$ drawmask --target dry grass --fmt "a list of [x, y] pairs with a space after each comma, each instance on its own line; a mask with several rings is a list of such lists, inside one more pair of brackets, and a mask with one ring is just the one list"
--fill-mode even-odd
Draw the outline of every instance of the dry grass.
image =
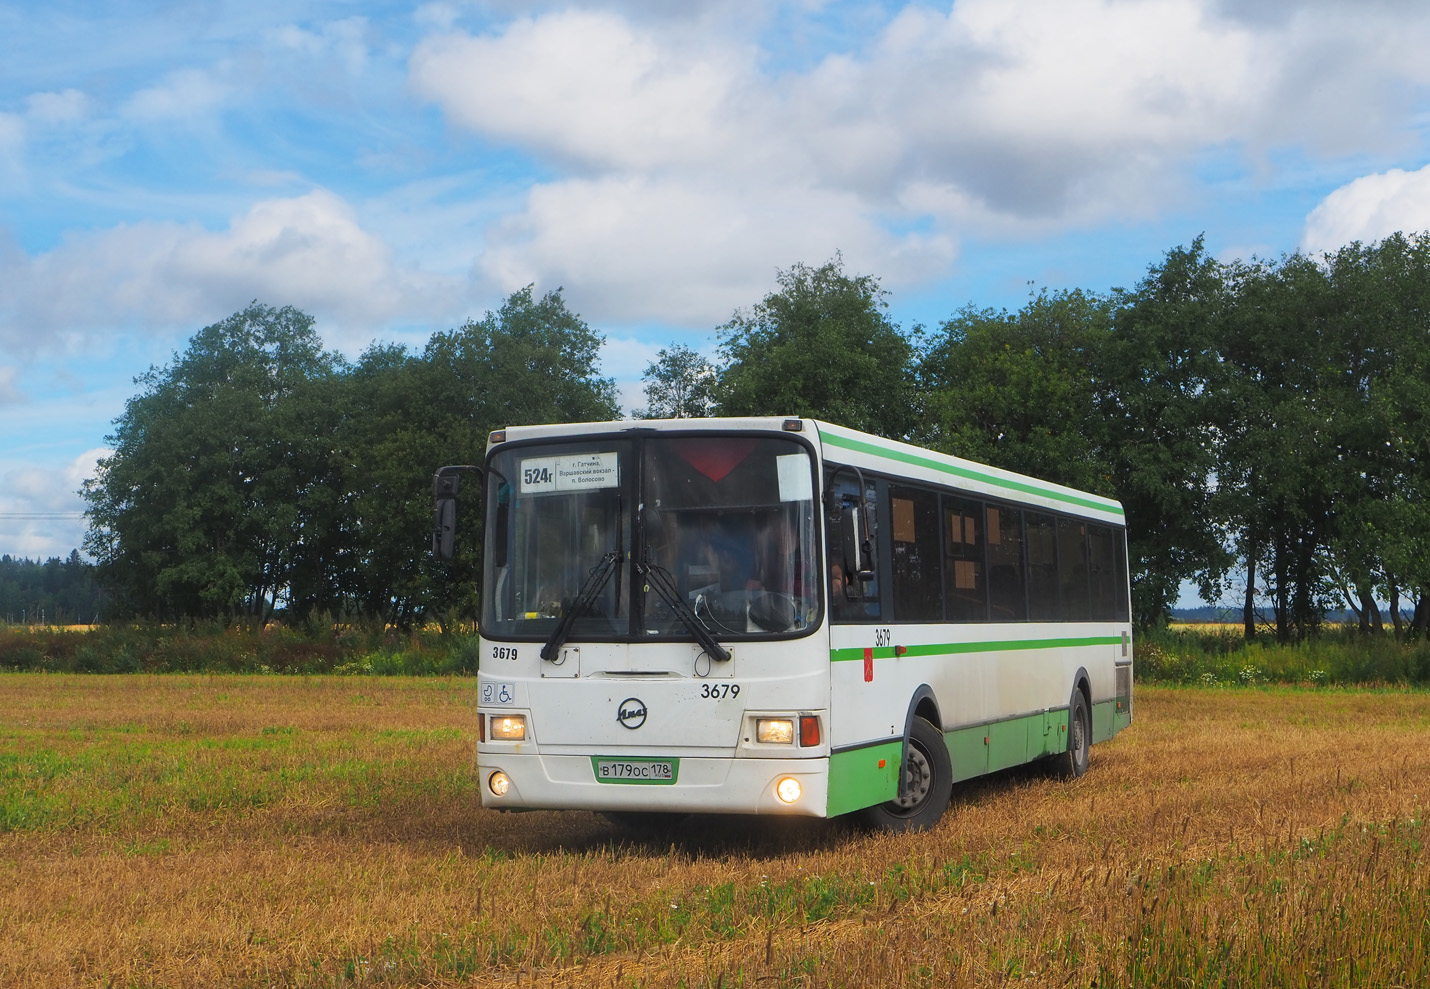
[[464, 985], [999, 985], [1417, 985], [1430, 978], [1430, 864], [1423, 813], [1430, 800], [1430, 694], [1407, 692], [1141, 689], [1134, 728], [1094, 750], [1091, 774], [1072, 784], [1018, 771], [963, 788], [933, 834], [899, 837], [860, 834], [836, 822], [709, 820], [660, 839], [637, 839], [586, 813], [498, 815], [476, 808], [471, 680], [237, 677], [99, 677], [7, 674], [0, 683], [0, 984], [69, 986]]

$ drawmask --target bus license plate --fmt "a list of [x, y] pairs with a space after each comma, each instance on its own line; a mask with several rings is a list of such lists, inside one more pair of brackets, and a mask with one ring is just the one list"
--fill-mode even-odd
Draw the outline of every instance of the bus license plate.
[[678, 771], [678, 759], [614, 758], [593, 757], [592, 761], [597, 781], [603, 783], [670, 785], [676, 782]]

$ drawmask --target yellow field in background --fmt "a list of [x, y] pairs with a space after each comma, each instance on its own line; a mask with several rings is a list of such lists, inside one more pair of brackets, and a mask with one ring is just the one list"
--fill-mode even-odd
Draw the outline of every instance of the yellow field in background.
[[477, 807], [472, 679], [8, 675], [0, 683], [0, 985], [153, 986], [384, 985], [867, 985], [1138, 984], [1413, 985], [1430, 978], [1430, 864], [1423, 813], [1430, 802], [1430, 694], [1405, 692], [1139, 688], [1134, 726], [1094, 751], [1089, 776], [1070, 784], [1020, 770], [957, 789], [947, 817], [931, 834], [897, 837], [863, 834], [837, 822], [710, 819], [642, 840], [584, 812], [499, 815]]

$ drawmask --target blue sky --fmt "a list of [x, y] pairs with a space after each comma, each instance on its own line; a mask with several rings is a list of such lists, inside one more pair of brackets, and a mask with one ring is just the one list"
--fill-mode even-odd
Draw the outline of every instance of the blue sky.
[[711, 352], [715, 328], [774, 288], [776, 270], [842, 254], [848, 270], [881, 278], [896, 322], [934, 326], [964, 305], [1017, 307], [1035, 286], [1099, 290], [1132, 285], [1166, 250], [1204, 233], [1209, 250], [1224, 258], [1323, 250], [1430, 225], [1430, 7], [1420, 2], [1296, 3], [1267, 0], [976, 0], [923, 4], [756, 0], [631, 0], [601, 3], [130, 2], [0, 3], [0, 551], [35, 559], [66, 554], [83, 540], [81, 487], [140, 373], [168, 362], [194, 332], [256, 300], [310, 311], [328, 345], [353, 357], [374, 341], [415, 343], [484, 313], [520, 286], [563, 287], [568, 304], [607, 338], [603, 368], [638, 406], [640, 373], [659, 348], [678, 341]]

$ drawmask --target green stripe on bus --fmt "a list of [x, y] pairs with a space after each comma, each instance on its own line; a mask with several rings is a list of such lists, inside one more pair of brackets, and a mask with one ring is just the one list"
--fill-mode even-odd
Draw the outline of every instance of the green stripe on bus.
[[[918, 657], [986, 652], [1107, 645], [1121, 645], [1123, 639], [1119, 636], [1066, 637], [1042, 639], [993, 641], [985, 641], [903, 646], [905, 657]], [[863, 661], [865, 651], [863, 647], [850, 647], [830, 650], [831, 662]], [[873, 659], [895, 659], [895, 646], [875, 647], [872, 652]]]
[[[1064, 707], [946, 731], [942, 734], [950, 756], [954, 782], [960, 782], [1064, 752], [1068, 741], [1068, 709]], [[831, 817], [881, 803], [896, 797], [902, 756], [902, 739], [830, 754], [827, 814]], [[1130, 714], [1117, 710], [1115, 699], [1092, 705], [1093, 743], [1104, 742], [1130, 723]]]
[[1035, 483], [1004, 478], [972, 469], [944, 463], [911, 453], [885, 448], [877, 444], [845, 437], [829, 432], [822, 432], [821, 437], [826, 444], [937, 471], [952, 476], [984, 483], [1025, 494], [1031, 494], [1054, 499], [1069, 504], [1111, 513], [1121, 516], [1125, 514], [1122, 508], [1114, 502], [1041, 486]]
[[949, 731], [945, 733], [945, 742], [950, 754], [954, 780], [958, 782], [1026, 763], [1042, 757], [1066, 751], [1067, 742], [1067, 708], [1052, 710]]

